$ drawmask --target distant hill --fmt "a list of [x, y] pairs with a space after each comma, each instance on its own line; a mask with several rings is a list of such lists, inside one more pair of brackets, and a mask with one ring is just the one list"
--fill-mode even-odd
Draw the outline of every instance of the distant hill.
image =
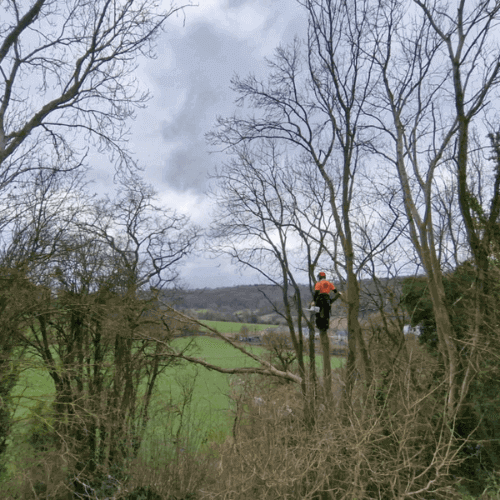
[[[232, 312], [245, 310], [258, 311], [262, 314], [273, 313], [273, 304], [280, 309], [283, 307], [283, 300], [280, 288], [272, 285], [241, 285], [239, 286], [227, 287], [208, 289], [180, 290], [176, 291], [175, 302], [177, 307], [184, 309], [204, 310], [202, 309], [218, 310], [224, 312]], [[311, 296], [308, 285], [301, 285], [302, 304], [308, 304], [311, 300]]]
[[[273, 313], [273, 305], [279, 310], [283, 310], [283, 300], [280, 287], [270, 285], [241, 285], [239, 286], [225, 287], [209, 289], [178, 290], [169, 298], [179, 309], [202, 310], [208, 310], [231, 314], [240, 311], [252, 311], [260, 316]], [[404, 277], [394, 279], [382, 280], [376, 283], [372, 280], [361, 280], [361, 299], [360, 316], [365, 317], [379, 309], [381, 302], [381, 294], [385, 300], [392, 296], [393, 300], [399, 301], [401, 293], [401, 284]], [[306, 307], [312, 299], [308, 285], [300, 285], [302, 304]], [[342, 313], [337, 306], [337, 314]]]

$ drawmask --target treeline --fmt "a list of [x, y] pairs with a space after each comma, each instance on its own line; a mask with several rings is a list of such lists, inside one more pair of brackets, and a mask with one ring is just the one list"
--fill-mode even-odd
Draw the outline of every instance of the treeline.
[[[182, 309], [202, 310], [207, 309], [214, 312], [229, 313], [246, 310], [253, 311], [257, 311], [261, 314], [272, 314], [276, 308], [283, 311], [283, 300], [281, 288], [270, 285], [240, 285], [242, 286], [197, 289], [191, 290], [181, 290], [177, 292], [175, 300], [176, 306]], [[310, 300], [311, 295], [307, 286], [302, 285], [303, 299], [304, 304]]]
[[[164, 298], [174, 303], [177, 309], [187, 312], [201, 320], [229, 321], [233, 322], [250, 323], [280, 324], [284, 323], [283, 315], [284, 307], [281, 288], [270, 285], [241, 285], [241, 286], [185, 290], [177, 290], [173, 292], [165, 291]], [[302, 286], [305, 295], [310, 303], [310, 294], [307, 286]]]
[[[220, 319], [224, 317], [228, 321], [258, 322], [260, 316], [272, 314], [277, 310], [283, 313], [284, 309], [283, 293], [281, 286], [267, 285], [239, 285], [241, 286], [197, 289], [183, 289], [170, 292], [164, 292], [164, 297], [174, 303], [178, 309], [197, 311], [198, 317], [205, 319]], [[381, 307], [388, 308], [394, 300], [400, 300], [404, 276], [386, 279], [370, 279], [360, 280], [360, 316], [364, 318], [379, 311]], [[299, 285], [297, 285], [300, 291], [303, 307], [307, 308], [312, 299], [309, 285]], [[342, 308], [336, 307], [332, 312], [336, 315], [346, 314]], [[339, 290], [343, 289], [344, 285], [331, 278]], [[294, 294], [289, 294], [289, 300], [294, 301]], [[392, 302], [388, 300], [389, 297], [393, 298]]]

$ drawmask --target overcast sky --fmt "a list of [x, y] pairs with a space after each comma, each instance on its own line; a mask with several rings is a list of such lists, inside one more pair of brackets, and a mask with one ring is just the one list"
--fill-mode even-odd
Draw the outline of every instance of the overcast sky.
[[[264, 57], [271, 57], [278, 44], [291, 42], [295, 35], [305, 37], [306, 22], [303, 8], [294, 0], [198, 0], [199, 5], [185, 9], [185, 15], [174, 16], [169, 20], [166, 33], [158, 40], [156, 60], [142, 62], [137, 76], [152, 93], [152, 98], [147, 108], [139, 111], [136, 121], [132, 125], [131, 145], [139, 163], [145, 170], [145, 179], [154, 185], [165, 204], [189, 214], [194, 222], [205, 226], [209, 224], [210, 205], [205, 194], [207, 187], [207, 174], [214, 165], [224, 157], [220, 154], [210, 154], [204, 135], [213, 128], [218, 115], [229, 116], [235, 111], [235, 94], [230, 91], [230, 80], [236, 74], [244, 76], [250, 73], [263, 76], [268, 72]], [[182, 278], [191, 287], [210, 287], [259, 282], [254, 272], [241, 274], [226, 262], [209, 260], [199, 255], [182, 266]], [[109, 186], [113, 176], [113, 171], [97, 171], [93, 174], [97, 184]]]

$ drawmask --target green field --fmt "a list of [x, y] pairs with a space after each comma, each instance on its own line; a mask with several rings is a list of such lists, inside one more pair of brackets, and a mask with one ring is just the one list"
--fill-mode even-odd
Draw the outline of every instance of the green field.
[[[249, 333], [262, 331], [271, 328], [276, 328], [276, 325], [260, 324], [243, 323], [235, 322], [215, 321], [209, 320], [200, 320], [200, 322], [222, 333], [239, 333], [243, 327], [247, 327]], [[200, 330], [205, 331], [201, 327]]]
[[[172, 452], [175, 443], [181, 441], [180, 445], [196, 449], [205, 444], [222, 441], [230, 433], [232, 424], [230, 412], [231, 402], [229, 398], [231, 378], [239, 375], [228, 375], [183, 361], [180, 365], [167, 368], [160, 378], [152, 404], [147, 433], [141, 449], [145, 456], [160, 457]], [[26, 418], [30, 416], [30, 410], [40, 401], [50, 402], [54, 394], [53, 382], [44, 368], [32, 361], [31, 368], [24, 370], [15, 391], [18, 404], [15, 416], [17, 422], [12, 437], [12, 450], [16, 450], [23, 439]], [[212, 364], [225, 368], [257, 366], [256, 362], [220, 339], [201, 336], [176, 339], [172, 345], [182, 349], [190, 342], [190, 356], [199, 357]], [[246, 349], [258, 355], [263, 354], [264, 348], [255, 346], [245, 346]], [[189, 394], [192, 388], [191, 400], [182, 413], [183, 394]], [[340, 358], [332, 358], [332, 367], [340, 366], [344, 360]], [[319, 369], [323, 363], [319, 355], [316, 359]]]

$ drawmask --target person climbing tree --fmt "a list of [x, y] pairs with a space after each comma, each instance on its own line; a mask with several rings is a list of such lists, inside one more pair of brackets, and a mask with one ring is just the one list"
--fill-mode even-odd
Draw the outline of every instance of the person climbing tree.
[[320, 311], [316, 315], [316, 325], [319, 330], [327, 330], [329, 326], [330, 312], [331, 304], [338, 298], [339, 294], [334, 285], [326, 279], [326, 275], [323, 271], [318, 274], [318, 280], [315, 285], [315, 289], [313, 298], [315, 306], [320, 308]]

